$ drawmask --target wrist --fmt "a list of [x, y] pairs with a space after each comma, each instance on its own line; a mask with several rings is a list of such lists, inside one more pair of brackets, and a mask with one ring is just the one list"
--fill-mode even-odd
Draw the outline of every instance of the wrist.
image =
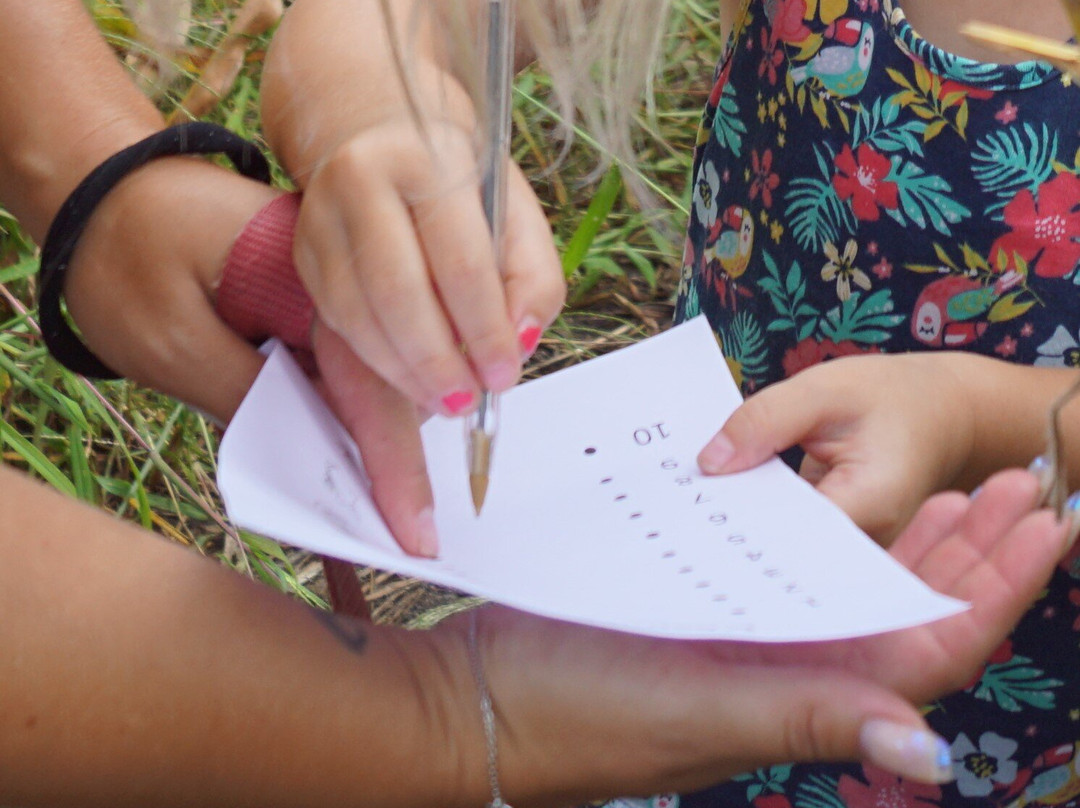
[[[282, 165], [300, 188], [305, 188], [311, 175], [352, 139], [372, 128], [388, 125], [417, 125], [410, 113], [409, 97], [384, 36], [385, 27], [374, 4], [339, 5], [297, 2], [286, 13], [269, 50], [261, 87], [261, 114], [264, 136]], [[409, 49], [408, 74], [416, 110], [426, 121], [452, 123], [472, 133], [475, 127], [475, 111], [466, 87], [426, 49], [422, 32], [404, 32]], [[357, 31], [378, 32], [379, 38], [358, 44], [353, 37]], [[364, 86], [364, 93], [338, 91], [332, 88]], [[314, 39], [325, 44], [319, 53], [312, 53], [309, 44]], [[326, 93], [312, 94], [306, 90], [313, 85], [329, 88]]]
[[162, 128], [161, 120], [145, 115], [129, 116], [119, 115], [109, 123], [79, 132], [74, 143], [59, 133], [50, 137], [28, 137], [0, 151], [0, 173], [5, 185], [5, 202], [15, 217], [37, 243], [42, 243], [51, 222], [70, 193], [94, 168], [120, 150], [150, 136]]
[[215, 296], [215, 308], [218, 314], [235, 332], [248, 341], [260, 342], [270, 336], [279, 337], [288, 347], [310, 350], [315, 313], [313, 302], [299, 278], [292, 257], [292, 244], [300, 207], [300, 194], [286, 194], [275, 198], [262, 208], [246, 223], [233, 244], [225, 261]]
[[1056, 370], [1019, 365], [976, 354], [953, 353], [946, 355], [948, 364], [964, 394], [963, 414], [971, 435], [968, 448], [956, 475], [955, 486], [967, 489], [977, 486], [990, 475], [1004, 468], [1016, 466], [1023, 467], [1044, 450], [1047, 436], [1047, 410], [1057, 395], [1067, 384], [1066, 374]]
[[487, 804], [492, 797], [487, 771], [487, 755], [479, 697], [469, 653], [468, 626], [469, 617], [465, 614], [432, 630], [403, 632], [396, 635], [396, 642], [405, 677], [412, 687], [412, 701], [417, 717], [412, 724], [418, 734], [417, 747], [421, 752], [413, 768], [427, 772], [423, 778], [432, 785], [427, 804], [437, 804], [446, 808], [476, 808]]

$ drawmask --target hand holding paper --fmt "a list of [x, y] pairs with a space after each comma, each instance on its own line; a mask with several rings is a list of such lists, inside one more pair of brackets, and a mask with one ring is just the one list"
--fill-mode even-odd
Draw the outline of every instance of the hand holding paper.
[[[425, 447], [436, 496], [436, 519], [443, 542], [440, 559], [405, 557], [389, 534], [370, 498], [355, 448], [285, 353], [274, 353], [222, 443], [220, 483], [233, 517], [247, 527], [328, 555], [435, 581], [543, 615], [657, 636], [780, 641], [828, 639], [886, 631], [958, 613], [965, 606], [935, 593], [874, 545], [836, 508], [775, 459], [752, 471], [721, 478], [706, 478], [696, 471], [695, 453], [741, 400], [704, 320], [697, 320], [627, 349], [519, 387], [504, 398], [505, 425], [497, 460], [507, 472], [492, 486], [483, 516], [477, 519], [470, 505], [459, 422], [435, 419], [424, 428]], [[588, 408], [569, 407], [567, 402], [588, 402]]]

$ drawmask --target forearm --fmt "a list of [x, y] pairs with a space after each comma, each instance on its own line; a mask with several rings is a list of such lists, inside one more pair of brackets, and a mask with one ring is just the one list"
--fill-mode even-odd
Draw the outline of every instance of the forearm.
[[[1047, 448], [1049, 409], [1062, 393], [1079, 378], [1075, 369], [1033, 367], [1008, 363], [988, 357], [969, 354], [951, 354], [946, 356], [967, 395], [966, 403], [974, 427], [972, 445], [956, 484], [970, 489], [995, 470], [1011, 466], [1026, 466]], [[1065, 452], [1071, 490], [1080, 487], [1080, 400], [1063, 410], [1062, 419]]]
[[[289, 172], [301, 185], [327, 155], [362, 130], [389, 120], [409, 118], [409, 106], [378, 0], [300, 0], [289, 8], [272, 41], [263, 74], [261, 103], [263, 128], [270, 145]], [[410, 73], [423, 98], [430, 99], [445, 117], [468, 125], [473, 110], [463, 87], [451, 74], [436, 47], [426, 14], [418, 17], [422, 24], [415, 30], [410, 29], [408, 9], [413, 3], [391, 3], [398, 12], [394, 21], [398, 43], [407, 43]]]
[[80, 0], [37, 0], [27, 3], [9, 4], [0, 24], [0, 142], [0, 199], [39, 243], [64, 198], [91, 169], [113, 153], [162, 127], [162, 119], [151, 103], [139, 93], [97, 31]]
[[[483, 742], [471, 698], [454, 697], [456, 688], [473, 695], [464, 645], [440, 636], [349, 625], [343, 630], [326, 624], [329, 619], [215, 565], [94, 512], [8, 470], [0, 469], [0, 546], [6, 559], [0, 591], [2, 622], [0, 721], [0, 803], [24, 805], [286, 806], [482, 804], [486, 782], [482, 776]], [[458, 702], [466, 719], [458, 721], [443, 708]]]
[[[378, 0], [299, 0], [290, 7], [273, 40], [264, 71], [262, 87], [262, 111], [264, 131], [274, 151], [301, 185], [323, 158], [350, 137], [375, 124], [410, 115], [407, 96]], [[466, 0], [462, 3], [422, 3], [423, 13], [412, 14], [413, 3], [392, 2], [387, 4], [394, 16], [393, 27], [418, 105], [426, 116], [472, 128], [475, 112], [466, 89], [469, 79], [447, 45], [455, 26], [465, 27], [460, 36], [479, 42], [484, 0]], [[527, 38], [519, 35], [516, 54], [519, 68], [533, 59]]]

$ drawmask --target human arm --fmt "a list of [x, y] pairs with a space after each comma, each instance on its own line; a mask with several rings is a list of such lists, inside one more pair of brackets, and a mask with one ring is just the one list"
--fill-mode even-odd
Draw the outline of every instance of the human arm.
[[[1025, 465], [1046, 450], [1048, 412], [1052, 404], [1077, 378], [1073, 370], [1023, 366], [973, 354], [944, 352], [842, 358], [815, 366], [748, 398], [701, 454], [699, 461], [708, 473], [728, 473], [748, 468], [798, 443], [806, 452], [801, 473], [873, 535], [886, 542], [895, 536], [927, 495], [952, 487], [971, 489], [996, 469]], [[1071, 406], [1063, 414], [1065, 459], [1072, 488], [1080, 486], [1080, 422]]]
[[[96, 209], [76, 250], [66, 289], [68, 306], [88, 343], [117, 370], [181, 398], [223, 420], [236, 407], [260, 367], [259, 357], [216, 318], [208, 300], [230, 245], [249, 217], [276, 194], [274, 190], [198, 159], [179, 157], [155, 160], [129, 175]], [[40, 244], [61, 203], [89, 172], [110, 155], [163, 128], [160, 113], [139, 93], [99, 34], [79, 0], [48, 0], [27, 5], [3, 18], [0, 35], [0, 200]]]
[[[0, 468], [0, 594], [3, 696], [0, 700], [0, 802], [23, 805], [292, 806], [346, 805], [471, 807], [490, 797], [478, 700], [467, 650], [465, 616], [427, 632], [407, 632], [323, 615], [13, 473]], [[958, 494], [932, 500], [896, 545], [895, 554], [944, 593], [973, 599], [973, 611], [934, 625], [847, 643], [772, 646], [658, 640], [573, 626], [490, 606], [478, 615], [481, 655], [496, 708], [502, 788], [514, 806], [559, 806], [624, 794], [695, 788], [773, 761], [869, 758], [881, 764], [898, 763], [860, 735], [869, 718], [921, 731], [921, 717], [903, 698], [919, 701], [962, 683], [1042, 585], [1060, 549], [1063, 531], [1047, 511], [1031, 512], [1037, 482], [1015, 471], [989, 482], [974, 504]]]

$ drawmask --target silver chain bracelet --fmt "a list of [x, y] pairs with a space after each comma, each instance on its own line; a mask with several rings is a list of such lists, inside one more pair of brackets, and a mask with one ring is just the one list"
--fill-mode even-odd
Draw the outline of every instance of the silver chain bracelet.
[[486, 808], [513, 808], [503, 801], [498, 774], [498, 756], [495, 717], [490, 694], [485, 675], [479, 646], [476, 610], [470, 612], [470, 620], [468, 640], [470, 662], [480, 699], [480, 707], [487, 752], [488, 777], [493, 800], [489, 803]]

